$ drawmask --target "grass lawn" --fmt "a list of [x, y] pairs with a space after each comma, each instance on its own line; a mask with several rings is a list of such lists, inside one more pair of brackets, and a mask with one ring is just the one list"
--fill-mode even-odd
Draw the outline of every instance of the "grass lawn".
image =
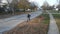
[[49, 25], [50, 19], [48, 14], [42, 14], [41, 16], [45, 17], [44, 18], [44, 19], [41, 23], [40, 27], [41, 31], [42, 34], [47, 34], [49, 27], [48, 29]]
[[60, 14], [53, 14], [54, 18], [55, 17], [59, 30], [60, 32]]
[[52, 13], [58, 13], [58, 11], [54, 10], [48, 10]]
[[[42, 14], [42, 15], [37, 17], [33, 19], [28, 22], [26, 22], [26, 21], [20, 24], [19, 24], [14, 28], [8, 31], [3, 32], [3, 34], [47, 34], [49, 23], [50, 19], [49, 21], [49, 15], [47, 14]], [[41, 18], [41, 16], [42, 16], [42, 17]]]
[[60, 11], [53, 10], [49, 10], [50, 13], [60, 13]]
[[[60, 13], [60, 11], [52, 10], [46, 10], [53, 14], [58, 13]], [[42, 12], [45, 14], [47, 14], [47, 12], [45, 11]]]

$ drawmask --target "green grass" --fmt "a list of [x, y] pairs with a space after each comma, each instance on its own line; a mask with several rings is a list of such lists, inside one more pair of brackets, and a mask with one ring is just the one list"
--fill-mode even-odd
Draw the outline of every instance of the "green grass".
[[[60, 13], [60, 11], [52, 10], [46, 10], [53, 14], [55, 13], [59, 14], [57, 13]], [[45, 11], [43, 11], [43, 14], [49, 14]]]
[[60, 32], [60, 14], [53, 14], [54, 17], [56, 21], [57, 26], [58, 26]]
[[[40, 30], [42, 34], [47, 34], [49, 27], [50, 19], [49, 14], [44, 14], [44, 13], [41, 15], [37, 17], [40, 18], [41, 16], [45, 19], [42, 20], [42, 22], [40, 22]], [[36, 30], [38, 28], [33, 28]]]
[[43, 22], [44, 24], [48, 24], [50, 20], [49, 15], [50, 14], [42, 14], [41, 16], [45, 17], [44, 18]]
[[60, 18], [60, 14], [54, 14], [52, 15], [56, 18]]
[[[46, 34], [47, 34], [49, 27], [50, 19], [49, 14], [42, 14], [41, 16], [45, 17], [44, 18], [44, 20], [42, 22], [46, 28], [47, 25], [46, 31]], [[44, 27], [41, 28], [44, 29]]]
[[60, 11], [53, 10], [49, 10], [50, 13], [60, 13]]

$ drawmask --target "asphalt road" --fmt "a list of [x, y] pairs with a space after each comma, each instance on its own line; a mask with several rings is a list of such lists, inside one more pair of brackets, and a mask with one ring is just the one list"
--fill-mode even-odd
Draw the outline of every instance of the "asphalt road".
[[[27, 14], [21, 14], [23, 15], [19, 15], [8, 18], [4, 19], [0, 19], [0, 33], [1, 33], [5, 31], [9, 30], [13, 28], [17, 25], [25, 21], [27, 21]], [[32, 19], [42, 14], [42, 11], [38, 11], [30, 13], [31, 15], [31, 19]]]

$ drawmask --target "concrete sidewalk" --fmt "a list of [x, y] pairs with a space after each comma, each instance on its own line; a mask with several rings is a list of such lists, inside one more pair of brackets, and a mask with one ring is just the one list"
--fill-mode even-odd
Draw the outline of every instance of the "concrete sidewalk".
[[55, 20], [52, 14], [47, 11], [50, 17], [50, 22], [49, 27], [48, 34], [59, 34], [59, 31]]

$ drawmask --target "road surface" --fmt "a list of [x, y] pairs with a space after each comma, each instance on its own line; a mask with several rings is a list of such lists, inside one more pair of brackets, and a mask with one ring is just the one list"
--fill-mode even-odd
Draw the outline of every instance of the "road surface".
[[[0, 19], [0, 33], [4, 32], [5, 31], [9, 30], [13, 28], [17, 25], [25, 21], [27, 21], [27, 14], [21, 14], [23, 15], [19, 15], [12, 17], [4, 19]], [[32, 19], [40, 15], [41, 13], [42, 15], [42, 11], [38, 11], [30, 13], [31, 15], [31, 19]]]

